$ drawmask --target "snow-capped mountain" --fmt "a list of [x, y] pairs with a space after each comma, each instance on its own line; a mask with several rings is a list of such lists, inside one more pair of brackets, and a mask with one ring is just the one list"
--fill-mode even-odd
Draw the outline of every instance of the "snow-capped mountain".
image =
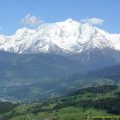
[[[67, 19], [66, 21], [48, 24], [44, 23], [37, 28], [33, 29], [24, 28], [17, 30], [15, 34], [11, 36], [0, 35], [0, 82], [1, 80], [0, 89], [0, 98], [15, 99], [23, 99], [27, 96], [31, 96], [34, 90], [37, 91], [31, 98], [39, 97], [43, 98], [43, 94], [40, 92], [48, 91], [52, 91], [50, 96], [54, 94], [55, 89], [55, 96], [58, 91], [58, 96], [60, 91], [70, 91], [69, 85], [77, 85], [76, 88], [79, 86], [83, 86], [84, 80], [83, 78], [79, 83], [80, 78], [76, 77], [67, 81], [68, 76], [71, 76], [72, 74], [103, 67], [110, 66], [116, 64], [120, 64], [120, 34], [111, 34], [100, 29], [94, 25], [88, 23], [78, 22], [71, 19]], [[32, 53], [42, 53], [40, 54], [30, 54]], [[78, 81], [73, 81], [77, 78]], [[90, 79], [87, 80], [91, 83], [93, 81], [89, 81]], [[94, 79], [97, 81], [99, 79]], [[65, 76], [65, 82], [64, 78]]]
[[87, 50], [96, 48], [101, 49], [110, 48], [114, 50], [120, 51], [120, 34], [111, 34], [100, 29], [95, 26], [90, 24], [91, 23], [84, 23], [75, 21], [71, 19], [67, 19], [66, 21], [48, 24], [43, 24], [36, 29], [32, 29], [24, 28], [17, 30], [15, 34], [11, 36], [5, 36], [1, 35], [0, 38], [0, 50], [3, 50], [9, 52], [13, 52], [21, 54], [22, 53], [47, 53], [51, 52], [55, 53], [60, 54], [61, 52], [67, 54], [77, 54]]

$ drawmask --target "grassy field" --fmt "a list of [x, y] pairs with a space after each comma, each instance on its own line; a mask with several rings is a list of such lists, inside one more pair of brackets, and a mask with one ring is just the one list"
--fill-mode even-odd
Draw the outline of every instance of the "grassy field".
[[91, 116], [102, 115], [110, 115], [112, 114], [108, 114], [106, 111], [102, 110], [92, 109], [93, 108], [89, 109], [91, 108], [87, 109], [80, 108], [70, 107], [65, 107], [67, 108], [63, 108], [57, 111], [47, 112], [38, 112], [37, 114], [29, 113], [22, 115], [23, 114], [15, 116], [9, 119], [10, 120], [85, 120]]

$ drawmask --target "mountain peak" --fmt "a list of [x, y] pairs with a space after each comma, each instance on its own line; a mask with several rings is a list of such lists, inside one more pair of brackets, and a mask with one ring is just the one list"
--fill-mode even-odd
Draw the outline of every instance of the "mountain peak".
[[74, 21], [72, 18], [69, 18], [65, 20], [65, 22], [69, 22], [70, 23]]
[[64, 26], [69, 25], [76, 25], [74, 26], [79, 25], [80, 25], [80, 22], [74, 20], [70, 18], [69, 19], [65, 19], [67, 20], [60, 22], [55, 23], [61, 25], [66, 25]]

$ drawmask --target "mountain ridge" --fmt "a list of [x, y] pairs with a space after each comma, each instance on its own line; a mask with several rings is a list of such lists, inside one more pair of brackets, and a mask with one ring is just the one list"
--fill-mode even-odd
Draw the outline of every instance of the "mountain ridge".
[[120, 51], [120, 34], [111, 34], [101, 29], [100, 29], [93, 25], [89, 23], [84, 23], [70, 19], [68, 19], [62, 22], [50, 23], [45, 23], [39, 26], [38, 28], [34, 29], [30, 29], [26, 28], [18, 29], [14, 35], [10, 36], [5, 36], [1, 35], [0, 38], [0, 50], [3, 50], [9, 52], [13, 52], [21, 54], [24, 53], [52, 53], [61, 54], [61, 52], [67, 54], [73, 54], [80, 53], [85, 50], [94, 48], [98, 48], [101, 49], [109, 47], [109, 48]]

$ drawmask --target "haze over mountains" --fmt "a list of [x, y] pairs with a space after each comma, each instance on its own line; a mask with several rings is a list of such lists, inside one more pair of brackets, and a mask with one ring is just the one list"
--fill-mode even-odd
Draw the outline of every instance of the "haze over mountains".
[[[1, 75], [0, 79], [1, 83], [0, 88], [0, 97], [7, 99], [22, 99], [25, 97], [40, 98], [44, 94], [41, 94], [45, 92], [48, 94], [44, 97], [51, 97], [63, 95], [62, 94], [65, 90], [64, 94], [68, 94], [71, 90], [81, 86], [84, 82], [84, 81], [88, 80], [87, 77], [80, 77], [76, 79], [76, 76], [72, 77], [72, 82], [70, 77], [72, 74], [79, 73], [85, 71], [112, 65], [120, 64], [120, 34], [111, 34], [89, 23], [85, 23], [76, 21], [71, 19], [67, 19], [66, 21], [48, 24], [47, 23], [41, 24], [38, 28], [34, 29], [23, 28], [16, 31], [14, 35], [10, 36], [0, 35], [0, 68], [1, 68], [0, 75]], [[71, 84], [75, 82], [76, 83], [80, 81], [82, 78], [82, 84]], [[92, 77], [89, 77], [91, 81], [92, 81]], [[87, 76], [90, 74], [84, 74]], [[110, 78], [104, 78], [107, 79], [112, 79]], [[97, 74], [99, 74], [99, 69]]]

